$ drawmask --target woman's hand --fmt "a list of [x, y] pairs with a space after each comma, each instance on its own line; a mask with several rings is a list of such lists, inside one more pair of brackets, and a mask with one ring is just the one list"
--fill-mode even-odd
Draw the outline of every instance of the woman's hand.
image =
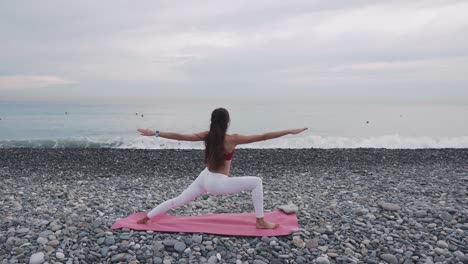
[[308, 129], [309, 128], [302, 128], [300, 129], [296, 129], [290, 130], [290, 134], [298, 134]]
[[140, 133], [140, 135], [147, 136], [153, 136], [155, 135], [155, 131], [148, 129], [138, 129], [138, 130]]

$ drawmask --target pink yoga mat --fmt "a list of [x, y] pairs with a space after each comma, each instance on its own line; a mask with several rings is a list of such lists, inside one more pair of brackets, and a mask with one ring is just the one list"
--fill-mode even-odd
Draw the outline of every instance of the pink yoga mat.
[[211, 214], [188, 216], [176, 216], [164, 214], [157, 216], [152, 219], [153, 222], [148, 224], [136, 224], [136, 221], [144, 217], [145, 213], [142, 212], [133, 214], [114, 223], [111, 228], [113, 229], [126, 228], [137, 230], [149, 230], [165, 232], [202, 233], [218, 234], [223, 235], [248, 236], [279, 236], [292, 234], [294, 230], [298, 228], [298, 221], [296, 213], [287, 214], [280, 210], [268, 212], [264, 212], [265, 220], [280, 224], [280, 226], [274, 229], [256, 229], [255, 222], [256, 217], [254, 213], [233, 213]]

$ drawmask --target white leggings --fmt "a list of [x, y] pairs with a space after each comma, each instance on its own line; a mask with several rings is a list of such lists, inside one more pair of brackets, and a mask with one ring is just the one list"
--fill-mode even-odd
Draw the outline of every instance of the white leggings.
[[261, 177], [251, 176], [229, 177], [226, 175], [219, 173], [210, 172], [206, 167], [194, 181], [179, 196], [163, 202], [149, 212], [147, 217], [151, 218], [155, 216], [166, 212], [172, 209], [186, 204], [193, 200], [200, 195], [205, 193], [209, 193], [214, 195], [229, 194], [237, 193], [243, 191], [252, 190], [252, 198], [256, 217], [260, 218], [264, 216], [263, 211], [263, 187]]

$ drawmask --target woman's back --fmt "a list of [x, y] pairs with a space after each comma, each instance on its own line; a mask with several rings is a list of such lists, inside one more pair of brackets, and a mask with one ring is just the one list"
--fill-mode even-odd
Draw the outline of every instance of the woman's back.
[[229, 176], [230, 174], [230, 167], [234, 152], [236, 146], [234, 137], [231, 135], [226, 134], [224, 140], [223, 148], [224, 164], [219, 169], [211, 171], [213, 172], [220, 173]]

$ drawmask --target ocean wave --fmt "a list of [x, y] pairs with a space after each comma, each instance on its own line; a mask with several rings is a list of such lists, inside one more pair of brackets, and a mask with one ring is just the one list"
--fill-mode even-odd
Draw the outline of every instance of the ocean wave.
[[[238, 146], [238, 148], [252, 149], [253, 148], [276, 148], [291, 149], [314, 148], [328, 149], [333, 148], [371, 148], [404, 149], [439, 148], [468, 148], [468, 136], [456, 137], [443, 137], [439, 138], [429, 137], [404, 137], [397, 135], [385, 135], [387, 136], [365, 137], [329, 137], [315, 136], [287, 137]], [[97, 148], [132, 149], [204, 149], [203, 142], [195, 142], [177, 141], [160, 138], [156, 139], [151, 137], [126, 137], [104, 138], [95, 138], [86, 137], [82, 138], [52, 139], [5, 140], [0, 140], [0, 148]]]

